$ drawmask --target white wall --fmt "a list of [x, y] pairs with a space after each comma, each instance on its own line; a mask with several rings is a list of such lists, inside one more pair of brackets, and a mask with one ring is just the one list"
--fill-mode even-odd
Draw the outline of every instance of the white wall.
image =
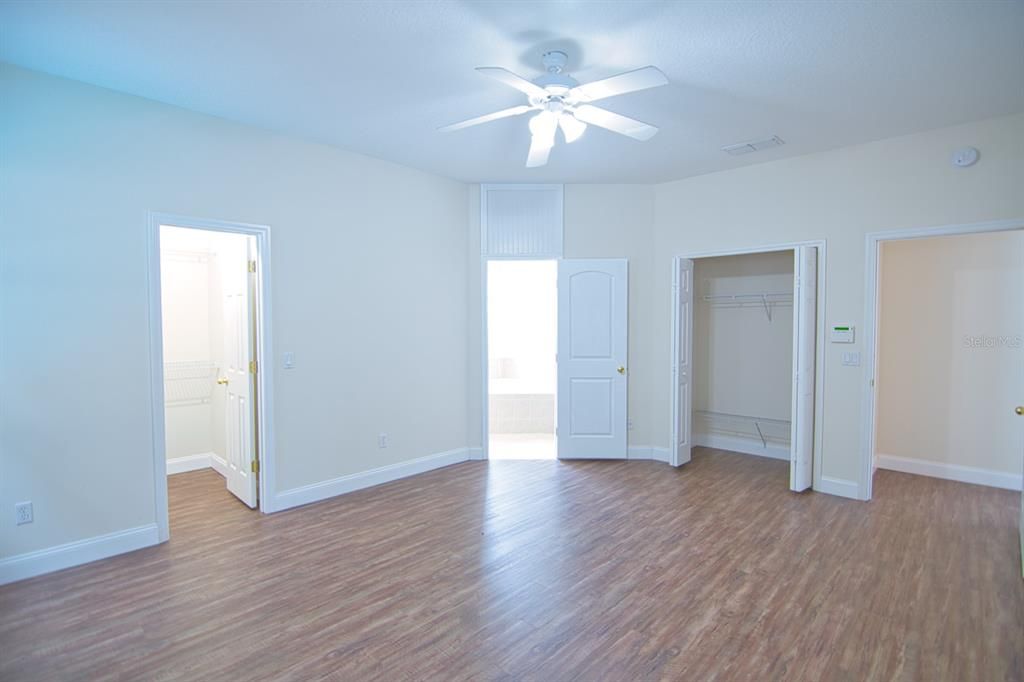
[[[150, 408], [146, 222], [148, 210], [269, 225], [272, 231], [274, 340], [276, 352], [295, 351], [296, 368], [285, 372], [274, 359], [278, 492], [431, 454], [466, 447], [467, 186], [407, 168], [133, 97], [4, 65], [0, 67], [0, 185], [3, 189], [0, 231], [0, 511], [0, 556], [7, 557], [155, 522], [152, 423]], [[36, 522], [16, 527], [11, 521], [14, 502], [33, 500]], [[377, 433], [390, 433], [390, 448], [377, 449]]]
[[792, 380], [792, 340], [793, 304], [773, 306], [771, 321], [757, 301], [743, 308], [714, 305], [702, 299], [706, 294], [793, 293], [793, 251], [778, 252], [696, 259], [694, 266], [695, 297], [693, 335], [693, 409], [788, 421], [791, 414]]
[[1024, 231], [883, 242], [880, 263], [880, 301], [878, 343], [878, 410], [876, 450], [879, 454], [982, 469], [1020, 476], [1024, 454], [1024, 425], [1011, 409], [1022, 401], [1024, 386]]
[[[864, 326], [865, 236], [868, 232], [1007, 219], [1024, 219], [1024, 115], [1015, 115], [692, 178], [655, 186], [654, 268], [652, 297], [653, 317], [648, 341], [663, 361], [644, 391], [651, 394], [657, 446], [670, 442], [668, 357], [671, 303], [671, 261], [673, 254], [721, 250], [792, 241], [827, 239], [826, 322]], [[853, 346], [827, 345], [824, 371], [822, 474], [830, 479], [832, 490], [850, 493], [861, 481], [861, 397], [865, 380], [862, 367], [841, 366], [841, 352], [862, 349], [859, 341]], [[949, 159], [953, 149], [969, 144], [981, 149], [981, 162], [968, 169], [952, 168]]]

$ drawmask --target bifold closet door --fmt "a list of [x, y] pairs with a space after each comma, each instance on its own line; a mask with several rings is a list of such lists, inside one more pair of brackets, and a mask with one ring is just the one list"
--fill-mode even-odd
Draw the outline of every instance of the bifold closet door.
[[673, 448], [670, 454], [670, 465], [679, 466], [690, 461], [692, 453], [692, 390], [693, 304], [694, 297], [693, 286], [694, 261], [689, 259], [679, 258], [676, 262], [673, 275], [674, 322], [673, 345], [672, 383], [673, 433]]
[[817, 247], [797, 247], [794, 252], [793, 377], [791, 428], [791, 447], [790, 488], [794, 491], [802, 491], [811, 487], [813, 482], [813, 457], [815, 385], [817, 284]]
[[625, 459], [627, 455], [627, 326], [628, 262], [624, 259], [564, 259], [558, 264], [558, 336], [557, 429], [558, 457], [565, 459]]

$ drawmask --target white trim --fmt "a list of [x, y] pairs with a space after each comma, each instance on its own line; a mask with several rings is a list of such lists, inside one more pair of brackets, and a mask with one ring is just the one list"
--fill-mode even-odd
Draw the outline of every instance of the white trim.
[[[489, 459], [489, 359], [487, 287], [488, 261], [487, 256], [481, 256], [480, 264], [481, 274], [481, 347], [481, 388], [482, 392], [481, 427], [481, 459], [485, 460]], [[481, 223], [481, 240], [484, 227]], [[481, 202], [484, 193], [481, 188]]]
[[877, 454], [877, 468], [971, 484], [1021, 491], [1024, 478], [1021, 474], [1014, 474], [967, 466], [929, 461], [892, 455]]
[[167, 459], [167, 475], [171, 475], [209, 468], [212, 466], [211, 459], [214, 455], [211, 451], [207, 453], [197, 454]]
[[161, 543], [158, 525], [154, 523], [81, 540], [40, 550], [14, 556], [0, 560], [0, 585], [9, 583], [87, 563]]
[[693, 438], [693, 445], [698, 446], [781, 460], [790, 461], [790, 448], [776, 445], [763, 446], [761, 442], [739, 437], [699, 433], [694, 433]]
[[468, 454], [468, 459], [475, 461], [486, 461], [487, 458], [482, 447], [471, 447], [467, 448]]
[[[825, 492], [838, 488], [833, 484], [821, 485], [824, 479], [822, 462], [824, 435], [824, 403], [826, 364], [825, 360], [827, 340], [826, 335], [827, 286], [828, 276], [827, 240], [809, 240], [739, 248], [678, 254], [672, 258], [672, 269], [677, 269], [679, 259], [693, 259], [795, 250], [802, 246], [814, 247], [818, 249], [816, 324], [817, 322], [815, 352], [816, 369], [815, 376], [814, 427], [813, 489]], [[669, 349], [674, 355], [670, 358], [669, 375], [675, 362], [674, 349], [678, 339], [678, 316], [677, 294], [674, 290], [670, 297], [673, 308], [670, 312], [672, 342]], [[672, 444], [678, 443], [677, 422], [675, 416], [677, 387], [673, 386], [670, 398], [670, 425]], [[847, 496], [845, 493], [830, 493]]]
[[273, 505], [276, 476], [274, 429], [274, 413], [272, 321], [271, 256], [270, 230], [268, 226], [155, 212], [148, 212], [146, 216], [147, 236], [149, 310], [151, 411], [153, 427], [154, 493], [156, 522], [161, 542], [169, 539], [169, 521], [166, 477], [165, 430], [160, 272], [160, 226], [165, 225], [254, 236], [257, 244], [257, 284], [259, 299], [257, 363], [260, 369], [256, 377], [259, 410], [257, 427], [260, 446], [259, 509], [267, 514], [277, 510]]
[[669, 464], [670, 449], [644, 445], [637, 446], [629, 446], [627, 450], [627, 461], [656, 461]]
[[860, 499], [858, 492], [859, 488], [857, 482], [844, 479], [839, 479], [826, 476], [821, 476], [820, 481], [815, 484], [814, 490], [819, 492], [851, 499], [856, 500]]
[[210, 452], [210, 465], [217, 473], [226, 478], [228, 474], [227, 460], [216, 453]]
[[627, 449], [627, 459], [631, 461], [636, 460], [652, 460], [653, 458], [652, 446], [629, 446]]
[[863, 331], [865, 365], [862, 376], [861, 427], [861, 455], [859, 489], [859, 499], [871, 500], [876, 447], [875, 438], [876, 404], [877, 335], [879, 303], [878, 277], [881, 242], [968, 234], [991, 233], [1024, 229], [1024, 218], [1007, 220], [872, 232], [866, 235], [865, 282], [865, 309]]
[[283, 491], [277, 495], [274, 504], [275, 510], [282, 510], [316, 502], [347, 493], [381, 484], [470, 460], [471, 448], [460, 448], [393, 464], [320, 482]]

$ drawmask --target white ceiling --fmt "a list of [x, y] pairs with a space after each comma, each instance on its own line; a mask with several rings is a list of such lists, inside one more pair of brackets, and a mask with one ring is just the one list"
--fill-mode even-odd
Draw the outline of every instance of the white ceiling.
[[[1024, 3], [1018, 1], [910, 2], [257, 2], [0, 2], [0, 60], [326, 143], [466, 181], [545, 182], [657, 182], [1005, 114], [1024, 111]], [[556, 146], [547, 168], [523, 168], [528, 145], [527, 118], [508, 119], [454, 133], [437, 133], [437, 126], [524, 102], [524, 96], [473, 71], [477, 65], [504, 66], [531, 79], [540, 74], [539, 54], [554, 47], [570, 53], [570, 73], [583, 82], [653, 63], [672, 81], [668, 87], [605, 100], [605, 107], [659, 126], [662, 131], [649, 142], [638, 142], [592, 127], [577, 144]], [[725, 156], [721, 146], [775, 134], [788, 142], [782, 147], [741, 157]]]

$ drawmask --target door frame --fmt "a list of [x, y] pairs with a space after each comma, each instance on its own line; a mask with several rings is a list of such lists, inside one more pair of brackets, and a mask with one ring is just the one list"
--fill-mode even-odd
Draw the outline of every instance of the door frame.
[[[564, 259], [560, 256], [492, 256], [483, 254], [481, 258], [481, 344], [482, 348], [481, 365], [481, 381], [482, 399], [481, 422], [481, 451], [479, 456], [472, 459], [489, 460], [489, 376], [488, 301], [488, 265], [490, 261], [556, 261], [556, 289], [555, 294], [557, 303], [557, 271], [558, 263]], [[556, 396], [556, 418], [555, 445], [557, 454], [558, 435], [557, 422], [557, 393]], [[556, 350], [557, 348], [557, 319], [556, 321]]]
[[150, 384], [152, 425], [153, 486], [156, 518], [160, 543], [170, 538], [166, 457], [166, 429], [165, 418], [160, 250], [160, 229], [162, 225], [253, 236], [256, 242], [258, 307], [256, 326], [256, 360], [258, 369], [255, 380], [257, 395], [256, 424], [259, 452], [258, 510], [266, 514], [277, 510], [272, 497], [276, 476], [273, 423], [274, 405], [272, 347], [270, 226], [155, 212], [147, 212], [147, 259]]
[[[681, 253], [672, 258], [672, 268], [677, 269], [681, 259], [697, 260], [704, 258], [745, 255], [786, 251], [794, 251], [799, 247], [815, 247], [818, 255], [816, 317], [814, 422], [812, 489], [820, 490], [822, 486], [822, 456], [824, 401], [826, 328], [827, 240], [808, 240], [729, 249]], [[679, 340], [679, 325], [677, 299], [677, 290], [671, 289], [672, 310], [670, 314], [671, 330], [670, 354], [674, 352]], [[679, 442], [676, 415], [679, 408], [678, 404], [677, 387], [672, 386], [670, 400], [670, 427], [671, 443]], [[670, 355], [668, 368], [670, 376], [674, 356]]]
[[936, 237], [1024, 230], [1024, 218], [1006, 220], [871, 232], [866, 235], [865, 311], [863, 332], [865, 365], [862, 377], [861, 442], [861, 455], [860, 478], [858, 484], [859, 500], [872, 500], [877, 416], [877, 333], [880, 302], [879, 281], [879, 259], [882, 242]]

